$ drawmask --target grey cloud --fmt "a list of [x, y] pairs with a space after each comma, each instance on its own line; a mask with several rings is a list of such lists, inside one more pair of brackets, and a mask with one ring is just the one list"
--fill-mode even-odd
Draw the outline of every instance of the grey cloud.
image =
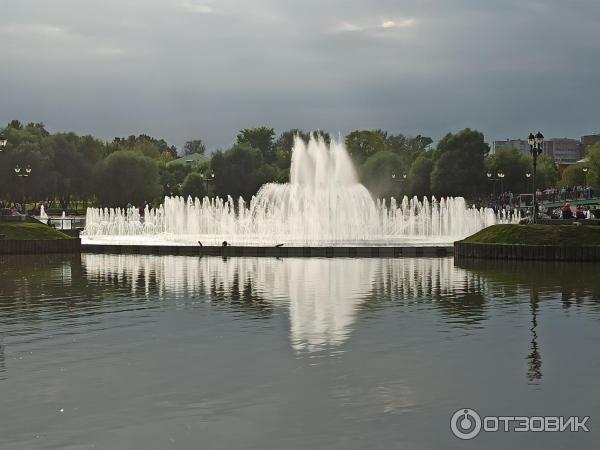
[[[109, 139], [116, 135], [145, 132], [166, 138], [178, 146], [191, 137], [203, 137], [211, 148], [228, 146], [240, 127], [268, 124], [280, 130], [293, 127], [320, 128], [343, 133], [356, 128], [382, 127], [397, 132], [429, 134], [434, 138], [468, 125], [480, 129], [491, 139], [522, 135], [533, 129], [543, 129], [546, 135], [577, 135], [598, 130], [597, 111], [600, 95], [596, 87], [600, 66], [598, 55], [600, 4], [590, 0], [561, 1], [393, 0], [354, 1], [180, 0], [6, 0], [0, 22], [0, 53], [4, 59], [0, 80], [3, 90], [0, 122], [16, 118], [45, 121], [51, 128], [93, 133]], [[394, 22], [395, 26], [383, 27], [384, 22]]]

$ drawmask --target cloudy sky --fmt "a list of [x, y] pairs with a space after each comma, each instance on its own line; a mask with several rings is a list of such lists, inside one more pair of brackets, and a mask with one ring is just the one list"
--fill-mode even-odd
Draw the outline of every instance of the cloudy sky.
[[325, 129], [336, 135], [358, 128], [381, 128], [412, 135], [420, 133], [437, 139], [447, 132], [471, 126], [484, 132], [488, 140], [525, 136], [531, 130], [541, 130], [548, 137], [574, 136], [600, 131], [600, 1], [594, 0], [213, 0], [0, 0], [0, 124], [19, 117], [22, 121], [44, 121], [51, 130], [72, 130], [106, 138], [143, 132], [162, 137], [179, 147], [188, 138], [202, 137], [210, 149], [229, 146], [240, 128], [267, 124], [279, 131], [290, 128]]

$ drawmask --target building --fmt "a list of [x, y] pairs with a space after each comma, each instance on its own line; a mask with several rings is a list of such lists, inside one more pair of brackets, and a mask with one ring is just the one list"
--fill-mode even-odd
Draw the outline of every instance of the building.
[[575, 163], [584, 157], [585, 153], [585, 147], [580, 140], [566, 138], [553, 138], [544, 141], [544, 147], [543, 154], [554, 160], [558, 164], [571, 164]]
[[183, 165], [189, 165], [193, 167], [196, 167], [208, 161], [210, 159], [206, 155], [197, 153], [195, 153], [190, 155], [186, 155], [177, 159], [171, 161], [167, 163], [167, 166], [176, 165], [178, 164]]
[[493, 141], [492, 152], [495, 155], [499, 149], [504, 148], [513, 148], [524, 154], [529, 154], [530, 152], [529, 146], [527, 140], [521, 139], [505, 139], [507, 140]]
[[586, 152], [591, 146], [599, 142], [600, 142], [600, 134], [593, 134], [589, 135], [585, 135], [581, 137], [581, 142], [584, 147]]

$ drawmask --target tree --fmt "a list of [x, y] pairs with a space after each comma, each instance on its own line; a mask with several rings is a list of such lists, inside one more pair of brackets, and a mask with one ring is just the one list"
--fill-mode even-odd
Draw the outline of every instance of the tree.
[[273, 128], [262, 126], [263, 127], [251, 128], [246, 128], [240, 131], [237, 137], [237, 144], [246, 144], [255, 149], [259, 150], [266, 162], [272, 162], [275, 157], [274, 139], [275, 133]]
[[113, 139], [111, 152], [125, 149], [139, 151], [145, 155], [154, 158], [158, 158], [165, 152], [171, 155], [172, 158], [177, 158], [177, 149], [173, 146], [169, 146], [167, 142], [163, 139], [158, 139], [144, 134], [138, 135], [140, 136], [131, 135], [127, 138], [121, 138], [117, 137]]
[[[492, 174], [493, 178], [497, 178], [497, 173], [502, 172], [504, 176], [502, 183], [505, 192], [521, 193], [526, 192], [528, 188], [526, 174], [527, 172], [531, 172], [531, 158], [521, 153], [517, 149], [510, 147], [499, 147], [494, 155], [491, 155], [486, 158], [486, 171]], [[492, 186], [488, 187], [491, 191]], [[501, 189], [498, 187], [497, 192]]]
[[384, 198], [393, 196], [397, 197], [402, 194], [407, 192], [407, 180], [402, 176], [407, 172], [407, 168], [397, 154], [389, 151], [380, 151], [369, 157], [363, 166], [361, 172], [361, 181], [369, 190], [376, 197]]
[[162, 189], [160, 185], [157, 164], [152, 159], [133, 151], [117, 151], [106, 158], [98, 167], [96, 173], [96, 189], [98, 200], [102, 205], [114, 207], [118, 206], [123, 207], [130, 203], [141, 207], [144, 202], [152, 202], [161, 195]]
[[357, 164], [362, 164], [368, 158], [378, 152], [387, 150], [386, 140], [387, 134], [379, 130], [367, 131], [369, 130], [356, 130], [347, 135], [345, 141], [347, 150]]
[[184, 145], [184, 155], [199, 154], [204, 155], [206, 151], [206, 147], [204, 143], [203, 143], [201, 139], [197, 139], [188, 141]]
[[259, 168], [263, 165], [263, 157], [261, 152], [247, 144], [237, 144], [225, 152], [219, 151], [215, 153], [211, 161], [211, 166], [215, 174], [215, 187], [217, 195], [224, 197], [230, 194], [233, 198], [242, 197], [248, 201], [258, 190], [263, 182], [273, 180], [265, 180], [258, 172]]
[[536, 186], [540, 188], [544, 188], [556, 186], [560, 177], [560, 173], [556, 164], [553, 160], [545, 156], [542, 156], [538, 158], [536, 174]]
[[190, 172], [185, 178], [182, 185], [182, 195], [186, 198], [189, 196], [193, 198], [198, 198], [200, 199], [207, 195], [206, 185], [206, 181], [203, 175], [197, 172]]
[[434, 161], [431, 154], [422, 154], [417, 157], [412, 165], [408, 175], [409, 189], [410, 194], [419, 197], [431, 196], [431, 191], [430, 180], [434, 165]]
[[574, 187], [575, 186], [586, 186], [586, 175], [583, 170], [583, 166], [578, 164], [574, 164], [570, 165], [563, 171], [561, 179], [561, 185]]
[[588, 184], [595, 187], [600, 185], [600, 142], [595, 144], [589, 148], [587, 153], [588, 165], [590, 168], [588, 175]]
[[438, 144], [439, 155], [431, 175], [431, 189], [433, 194], [439, 197], [448, 196], [465, 196], [471, 199], [478, 198], [486, 182], [485, 177], [484, 158], [489, 151], [489, 146], [484, 141], [484, 137], [482, 133], [467, 128], [456, 134], [448, 133]]

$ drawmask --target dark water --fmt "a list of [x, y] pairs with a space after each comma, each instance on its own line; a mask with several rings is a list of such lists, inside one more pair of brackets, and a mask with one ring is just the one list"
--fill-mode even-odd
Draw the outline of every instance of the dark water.
[[[3, 257], [0, 266], [0, 449], [328, 449], [597, 448], [600, 425], [600, 266], [575, 264], [455, 263], [453, 259], [271, 259], [86, 255], [42, 257]], [[483, 433], [470, 442], [452, 436], [448, 422], [454, 410], [471, 407], [483, 415], [590, 415], [589, 433]]]

